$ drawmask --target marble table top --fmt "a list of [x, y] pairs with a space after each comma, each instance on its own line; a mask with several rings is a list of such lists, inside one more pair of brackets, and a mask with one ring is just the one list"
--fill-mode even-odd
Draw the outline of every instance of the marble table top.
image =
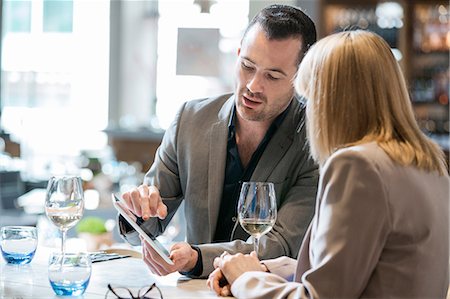
[[[206, 285], [206, 280], [196, 279], [190, 279], [177, 273], [173, 273], [164, 277], [160, 277], [152, 274], [142, 260], [135, 258], [125, 258], [115, 260], [93, 263], [91, 278], [87, 290], [81, 298], [105, 298], [108, 283], [114, 286], [126, 287], [132, 289], [137, 296], [137, 290], [143, 287], [150, 286], [154, 281], [162, 292], [164, 299], [171, 298], [219, 298]], [[34, 258], [30, 264], [26, 265], [14, 265], [6, 264], [3, 258], [0, 258], [0, 298], [65, 298], [56, 296], [51, 287], [48, 278], [47, 264], [49, 255], [51, 251], [57, 251], [53, 248], [39, 247]]]

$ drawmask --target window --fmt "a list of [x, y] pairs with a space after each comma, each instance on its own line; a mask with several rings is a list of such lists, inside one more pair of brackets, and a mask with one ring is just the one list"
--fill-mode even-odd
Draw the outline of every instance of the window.
[[12, 138], [21, 143], [22, 154], [28, 168], [24, 173], [37, 177], [59, 159], [64, 166], [66, 160], [77, 157], [81, 149], [98, 149], [106, 146], [106, 136], [99, 132], [107, 126], [108, 115], [109, 45], [109, 1], [57, 0], [44, 0], [22, 1], [4, 0], [3, 4], [2, 69], [2, 102], [1, 127], [10, 134]]
[[227, 0], [205, 1], [180, 0], [178, 1], [159, 1], [158, 44], [157, 79], [157, 91], [156, 114], [161, 127], [167, 128], [181, 104], [186, 101], [234, 91], [234, 69], [237, 52], [243, 32], [248, 23], [249, 1], [231, 1]]

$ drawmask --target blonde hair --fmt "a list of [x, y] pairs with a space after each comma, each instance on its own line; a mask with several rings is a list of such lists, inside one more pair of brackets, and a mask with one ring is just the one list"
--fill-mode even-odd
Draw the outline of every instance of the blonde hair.
[[446, 173], [445, 158], [441, 149], [421, 132], [414, 117], [412, 107], [402, 72], [387, 43], [379, 36], [370, 32], [359, 30], [337, 33], [324, 38], [312, 46], [300, 65], [295, 81], [296, 91], [307, 98], [307, 123], [311, 154], [315, 161], [322, 165], [331, 154], [339, 148], [374, 141], [395, 161], [403, 165], [413, 165], [428, 172], [437, 171], [441, 174]]

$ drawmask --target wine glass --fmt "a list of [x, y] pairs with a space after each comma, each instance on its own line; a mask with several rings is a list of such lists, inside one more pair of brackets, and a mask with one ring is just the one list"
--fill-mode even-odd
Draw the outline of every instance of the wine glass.
[[84, 198], [81, 178], [77, 176], [63, 176], [59, 177], [53, 177], [49, 180], [47, 188], [45, 206], [45, 211], [47, 216], [58, 228], [61, 232], [62, 235], [61, 240], [61, 251], [64, 256], [65, 250], [65, 242], [67, 230], [74, 226], [82, 218], [84, 203]]
[[238, 218], [241, 225], [246, 232], [253, 236], [254, 242], [254, 250], [258, 255], [259, 242], [259, 238], [270, 231], [275, 223], [277, 215], [277, 210], [276, 197], [273, 183], [267, 182], [244, 182], [241, 189], [238, 205]]

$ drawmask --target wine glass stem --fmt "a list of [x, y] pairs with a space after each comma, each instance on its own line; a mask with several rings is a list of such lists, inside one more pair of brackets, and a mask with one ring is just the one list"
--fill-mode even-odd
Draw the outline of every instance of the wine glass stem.
[[65, 244], [66, 234], [66, 230], [62, 230], [61, 245], [61, 249], [62, 255], [64, 258], [65, 248]]
[[254, 242], [253, 241], [254, 245], [254, 250], [256, 253], [258, 257], [259, 243], [259, 238], [257, 236], [253, 236]]

